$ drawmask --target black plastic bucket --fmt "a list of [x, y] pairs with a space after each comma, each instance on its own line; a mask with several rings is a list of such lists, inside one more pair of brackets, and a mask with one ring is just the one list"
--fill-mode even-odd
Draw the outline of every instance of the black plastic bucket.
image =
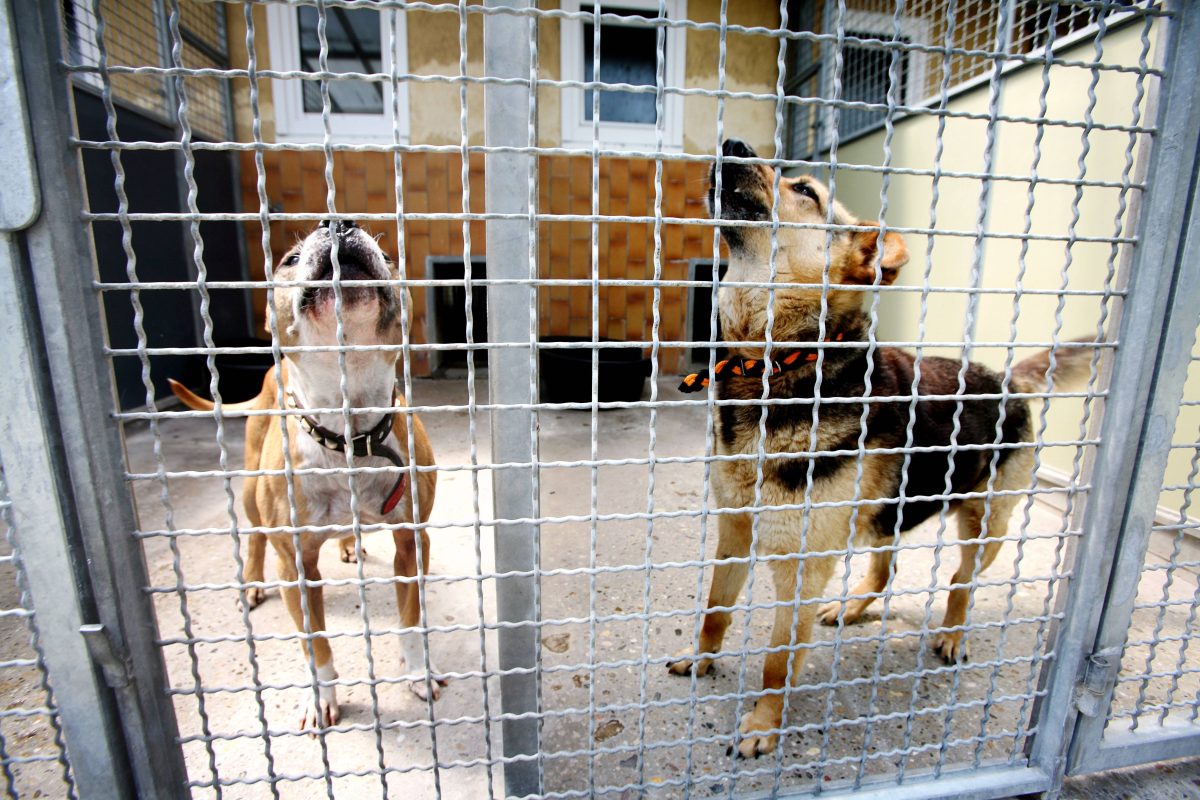
[[[543, 403], [586, 403], [591, 401], [593, 347], [571, 349], [539, 348], [540, 397]], [[651, 370], [651, 360], [643, 356], [642, 348], [602, 346], [616, 340], [600, 339], [601, 345], [598, 349], [598, 394], [600, 402], [628, 402], [640, 400], [645, 387], [645, 381]], [[542, 337], [541, 344], [566, 343], [591, 343], [591, 337]]]
[[[240, 402], [254, 397], [259, 393], [265, 373], [274, 366], [272, 353], [239, 352], [228, 354], [218, 354], [215, 358], [216, 366], [219, 372], [219, 388], [224, 402]], [[267, 340], [251, 339], [220, 341], [217, 346], [230, 347], [270, 347], [271, 342]], [[205, 368], [204, 393], [207, 397], [207, 372]]]

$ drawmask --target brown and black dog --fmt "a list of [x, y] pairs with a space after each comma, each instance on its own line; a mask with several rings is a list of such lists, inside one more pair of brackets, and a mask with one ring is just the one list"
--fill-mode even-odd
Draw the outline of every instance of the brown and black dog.
[[[224, 405], [225, 410], [275, 410], [282, 404], [295, 413], [286, 417], [288, 459], [278, 417], [258, 414], [246, 420], [245, 468], [265, 472], [244, 479], [243, 504], [249, 524], [274, 530], [251, 534], [244, 580], [262, 582], [265, 541], [268, 537], [276, 553], [284, 600], [298, 630], [305, 632], [305, 616], [298, 587], [296, 540], [306, 581], [320, 581], [318, 554], [326, 539], [341, 537], [345, 554], [345, 531], [292, 533], [291, 527], [345, 526], [355, 520], [346, 468], [345, 420], [341, 411], [309, 412], [305, 409], [342, 409], [344, 387], [351, 408], [404, 407], [405, 399], [398, 391], [396, 373], [397, 350], [389, 348], [347, 351], [343, 376], [337, 345], [397, 345], [401, 342], [400, 291], [395, 284], [356, 286], [355, 281], [397, 281], [398, 266], [385, 255], [374, 238], [349, 221], [324, 222], [284, 255], [273, 273], [278, 281], [331, 281], [334, 272], [333, 251], [336, 242], [340, 269], [342, 342], [338, 341], [333, 286], [276, 286], [273, 305], [281, 346], [324, 347], [286, 354], [282, 367], [283, 393], [279, 392], [274, 369], [267, 373], [259, 395], [246, 403]], [[433, 452], [420, 419], [411, 415], [414, 452], [409, 451], [409, 432], [406, 414], [352, 414], [351, 439], [355, 467], [434, 465]], [[406, 469], [357, 474], [354, 482], [359, 524], [427, 522], [434, 501], [436, 472], [423, 469], [416, 477], [418, 515], [414, 515], [413, 494]], [[340, 716], [335, 685], [320, 685], [318, 702], [304, 702], [300, 727], [313, 728], [335, 724]], [[425, 657], [421, 636], [408, 630], [399, 636], [411, 686], [419, 696], [426, 696]], [[394, 575], [407, 578], [418, 576], [416, 537], [412, 528], [395, 528]], [[422, 623], [417, 582], [409, 581], [395, 584], [401, 627], [412, 628]], [[310, 639], [318, 678], [323, 683], [337, 678], [328, 638], [317, 635]], [[306, 597], [312, 634], [325, 631], [323, 586], [308, 586]], [[210, 411], [214, 405], [172, 380], [173, 392], [190, 408]], [[284, 468], [324, 468], [332, 471], [294, 475], [291, 498]], [[430, 549], [428, 533], [420, 530], [423, 573], [428, 573]], [[245, 590], [251, 606], [264, 599], [260, 586]], [[430, 680], [435, 699], [443, 682]]]
[[[867, 341], [871, 318], [864, 308], [869, 292], [837, 288], [891, 284], [909, 257], [901, 235], [887, 231], [879, 253], [880, 230], [833, 230], [820, 226], [878, 226], [855, 218], [815, 178], [779, 178], [777, 220], [813, 227], [780, 227], [776, 232], [775, 279], [771, 341], [785, 343], [773, 348], [768, 398], [822, 399], [814, 432], [813, 403], [767, 405], [761, 487], [756, 491], [762, 405], [719, 405], [716, 425], [719, 454], [747, 457], [716, 462], [714, 488], [719, 505], [728, 508], [814, 504], [817, 508], [722, 514], [716, 558], [747, 558], [752, 544], [752, 515], [757, 515], [758, 554], [800, 557], [770, 562], [778, 605], [762, 678], [765, 693], [740, 722], [740, 756], [770, 753], [777, 746], [787, 675], [798, 684], [806, 649], [787, 649], [810, 641], [813, 621], [853, 623], [888, 585], [896, 551], [873, 551], [869, 572], [847, 601], [815, 606], [847, 546], [885, 546], [941, 509], [946, 495], [1022, 490], [1031, 485], [1032, 449], [1006, 446], [1032, 440], [1031, 415], [1025, 399], [1000, 401], [970, 396], [1044, 391], [1051, 362], [1046, 351], [1015, 365], [1006, 389], [1001, 376], [977, 364], [927, 356], [921, 359], [918, 396], [963, 395], [959, 414], [954, 399], [918, 400], [910, 429], [910, 399], [866, 404], [864, 455], [858, 453], [865, 404], [852, 398], [911, 395], [915, 355], [896, 348], [843, 346]], [[972, 580], [993, 561], [1003, 542], [987, 540], [980, 555], [978, 538], [1002, 537], [1021, 494], [993, 494], [986, 512], [983, 496], [947, 500], [958, 519], [961, 555], [942, 625], [933, 638], [933, 649], [950, 662], [966, 657], [963, 634]], [[719, 400], [759, 400], [763, 395], [761, 368], [768, 315], [768, 288], [730, 285], [719, 290], [719, 313], [724, 339], [746, 343], [734, 348], [716, 384]], [[720, 219], [730, 221], [770, 221], [777, 175], [764, 164], [725, 161], [721, 171]], [[771, 231], [767, 226], [723, 225], [720, 230], [731, 254], [726, 282], [770, 284]], [[707, 673], [732, 617], [727, 610], [706, 611], [698, 649], [668, 665], [674, 674]], [[727, 609], [736, 603], [750, 567], [743, 562], [715, 566], [707, 608]], [[1061, 383], [1087, 374], [1091, 350], [1065, 347], [1056, 353], [1055, 381]], [[741, 141], [724, 142], [724, 157], [751, 160], [757, 155]], [[812, 345], [823, 339], [830, 345], [819, 360]], [[908, 447], [940, 450], [901, 452], [870, 452]], [[715, 168], [710, 176], [709, 203], [714, 208]], [[822, 302], [822, 281], [828, 263], [828, 285]], [[952, 442], [972, 449], [949, 451]]]

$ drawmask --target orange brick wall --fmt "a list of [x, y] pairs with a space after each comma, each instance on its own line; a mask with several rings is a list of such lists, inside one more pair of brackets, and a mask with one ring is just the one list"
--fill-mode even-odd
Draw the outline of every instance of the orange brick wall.
[[[393, 158], [387, 153], [338, 153], [333, 163], [338, 210], [395, 213]], [[455, 154], [405, 154], [401, 159], [404, 206], [407, 212], [462, 212], [461, 158]], [[265, 153], [266, 191], [273, 210], [296, 213], [326, 208], [325, 162], [322, 153]], [[653, 216], [655, 162], [645, 159], [615, 158], [601, 160], [599, 195], [601, 216]], [[654, 279], [653, 221], [642, 223], [599, 223], [599, 271], [601, 279]], [[591, 223], [571, 221], [544, 221], [539, 226], [539, 274], [542, 279], [589, 279], [591, 274]], [[540, 214], [591, 214], [591, 161], [585, 157], [542, 157], [540, 161]], [[600, 336], [648, 343], [652, 337], [654, 288], [648, 287], [601, 287], [598, 297]], [[586, 286], [543, 286], [539, 291], [540, 336], [591, 334], [591, 288]], [[404, 229], [406, 274], [413, 279], [425, 278], [428, 256], [463, 256], [463, 222], [406, 220]], [[663, 216], [704, 218], [705, 167], [700, 163], [663, 162]], [[712, 258], [712, 230], [710, 226], [662, 225], [661, 280], [687, 280], [689, 258]], [[682, 287], [660, 288], [659, 340], [685, 339], [687, 289]], [[270, 236], [274, 258], [311, 227], [309, 222], [273, 224]], [[470, 157], [471, 212], [484, 211], [483, 156]], [[413, 290], [412, 341], [426, 343], [426, 292], [420, 287]], [[242, 168], [244, 201], [248, 210], [259, 208], [253, 157], [247, 154]], [[261, 228], [255, 223], [248, 226], [252, 277], [262, 280]], [[659, 367], [666, 373], [684, 372], [686, 353], [682, 348], [662, 348]], [[396, 224], [375, 222], [365, 226], [382, 236], [381, 243], [389, 252], [396, 253]], [[485, 256], [484, 222], [470, 222], [471, 255]], [[417, 376], [429, 374], [429, 358], [423, 353], [414, 356], [413, 369]], [[255, 297], [256, 323], [264, 325], [265, 290]]]

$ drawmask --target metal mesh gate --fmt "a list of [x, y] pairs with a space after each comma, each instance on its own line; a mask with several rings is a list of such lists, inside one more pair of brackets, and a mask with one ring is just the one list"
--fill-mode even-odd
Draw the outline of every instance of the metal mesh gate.
[[36, 617], [22, 570], [21, 554], [15, 545], [16, 534], [14, 514], [5, 484], [0, 480], [0, 511], [3, 515], [5, 550], [0, 558], [5, 572], [5, 596], [0, 616], [4, 621], [5, 660], [0, 665], [9, 694], [20, 698], [20, 702], [6, 707], [3, 714], [4, 724], [0, 734], [0, 755], [7, 794], [12, 797], [49, 795], [76, 796], [62, 738], [58, 712], [47, 679], [45, 663], [39, 643]]
[[[108, 784], [154, 797], [879, 795], [996, 797], [1057, 790], [1066, 774], [1195, 753], [1195, 403], [1187, 378], [1196, 324], [1192, 193], [1200, 128], [1191, 81], [1200, 39], [1197, 15], [1157, 2], [741, 2], [686, 0], [441, 3], [347, 0], [280, 3], [68, 2], [12, 6], [24, 91], [39, 173], [40, 217], [4, 221], [13, 373], [6, 442], [30, 419], [43, 420], [15, 457], [30, 461], [13, 497], [57, 510], [38, 555], [36, 603], [61, 573], [72, 600], [52, 621], [45, 659], [65, 742], [50, 757], [85, 798]], [[86, 651], [95, 671], [59, 674]], [[93, 726], [106, 753], [79, 738]]]

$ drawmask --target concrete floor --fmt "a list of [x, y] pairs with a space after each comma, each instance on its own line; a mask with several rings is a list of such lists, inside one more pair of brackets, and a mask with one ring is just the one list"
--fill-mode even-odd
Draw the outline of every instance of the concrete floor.
[[[542, 529], [542, 579], [545, 790], [584, 797], [591, 785], [613, 797], [680, 797], [679, 783], [689, 775], [698, 796], [772, 790], [777, 767], [782, 767], [781, 787], [828, 785], [835, 781], [1019, 757], [1044, 640], [1049, 580], [1061, 566], [1061, 512], [1040, 502], [1032, 508], [1028, 542], [1007, 545], [975, 595], [971, 660], [952, 670], [934, 658], [922, 633], [930, 599], [936, 625], [946, 593], [929, 591], [931, 571], [946, 585], [958, 553], [939, 550], [936, 519], [905, 536], [905, 544], [929, 546], [903, 552], [881, 639], [881, 603], [863, 624], [845, 630], [821, 629], [788, 712], [788, 723], [804, 729], [785, 738], [777, 756], [736, 764], [724, 755], [745, 691], [757, 691], [771, 613], [736, 614], [726, 647], [751, 654], [727, 659], [699, 680], [668, 676], [662, 662], [690, 644], [703, 598], [699, 568], [685, 564], [715, 552], [715, 520], [702, 548], [700, 522], [694, 515], [640, 520], [545, 524]], [[232, 537], [225, 534], [149, 538], [145, 550], [155, 599], [163, 639], [193, 638], [164, 646], [192, 781], [229, 780], [222, 797], [268, 798], [272, 772], [282, 796], [357, 798], [385, 794], [379, 777], [354, 775], [386, 764], [388, 797], [469, 799], [502, 794], [502, 770], [474, 763], [501, 754], [500, 728], [479, 718], [500, 713], [498, 682], [468, 676], [453, 681], [432, 709], [397, 682], [382, 683], [373, 699], [363, 636], [364, 617], [375, 631], [397, 624], [390, 585], [343, 585], [325, 590], [328, 624], [341, 680], [342, 724], [323, 741], [294, 733], [298, 703], [309, 697], [308, 670], [295, 641], [269, 638], [294, 631], [276, 591], [248, 617], [257, 640], [252, 660], [235, 591], [217, 587], [235, 580]], [[430, 634], [432, 656], [442, 672], [461, 673], [496, 669], [495, 631], [479, 636], [478, 619], [494, 622], [494, 579], [468, 579], [493, 570], [492, 530], [473, 527], [475, 493], [481, 519], [490, 517], [492, 475], [460, 469], [440, 473], [430, 571], [440, 580], [428, 584], [429, 623], [451, 629]], [[691, 463], [655, 465], [651, 495], [646, 464], [604, 466], [596, 473], [598, 514], [696, 511], [702, 504], [704, 466]], [[221, 478], [179, 477], [164, 490], [156, 480], [136, 482], [142, 528], [230, 528], [229, 497]], [[1069, 785], [1068, 797], [1197, 797], [1198, 766], [1185, 762]], [[161, 427], [163, 456], [168, 470], [216, 469], [220, 461], [213, 422], [169, 419]], [[650, 411], [622, 410], [600, 413], [596, 440], [600, 459], [645, 458], [650, 448]], [[539, 455], [545, 463], [589, 459], [592, 417], [586, 412], [542, 412]], [[591, 468], [566, 464], [541, 470], [542, 513], [548, 516], [589, 515]], [[705, 410], [690, 407], [658, 410], [656, 458], [697, 456], [705, 451]], [[442, 467], [472, 464], [468, 413], [451, 409], [422, 414]], [[1121, 684], [1117, 705], [1132, 709], [1141, 689], [1144, 703], [1195, 695], [1200, 683], [1191, 672], [1173, 690], [1168, 680]], [[462, 406], [467, 398], [463, 381], [419, 381], [410, 402], [426, 407]], [[384, 680], [399, 673], [399, 649], [394, 634], [372, 635], [373, 675]], [[387, 577], [392, 555], [390, 536], [366, 536], [365, 577]], [[154, 472], [153, 438], [144, 427], [127, 435], [131, 466], [135, 472]], [[1129, 669], [1164, 671], [1178, 659], [1178, 648], [1129, 653]], [[355, 581], [361, 566], [341, 563], [330, 545], [321, 559], [325, 578]], [[488, 464], [488, 415], [480, 414], [475, 423], [475, 463]], [[1166, 589], [1171, 599], [1190, 599], [1196, 576], [1180, 572]], [[230, 467], [241, 465], [241, 424], [225, 425]], [[1182, 631], [1189, 607], [1169, 608], [1161, 630]], [[752, 602], [773, 600], [766, 569], [757, 571]], [[1160, 623], [1150, 614], [1136, 621], [1135, 637], [1147, 638]], [[1142, 588], [1149, 598], [1161, 596], [1165, 573], [1158, 572]], [[262, 742], [263, 719], [271, 732], [269, 755]], [[234, 479], [233, 507], [240, 514], [239, 481]], [[851, 585], [865, 564], [854, 559]], [[826, 593], [842, 592], [840, 574]], [[659, 397], [677, 396], [665, 381]], [[375, 703], [382, 726], [373, 725]]]

